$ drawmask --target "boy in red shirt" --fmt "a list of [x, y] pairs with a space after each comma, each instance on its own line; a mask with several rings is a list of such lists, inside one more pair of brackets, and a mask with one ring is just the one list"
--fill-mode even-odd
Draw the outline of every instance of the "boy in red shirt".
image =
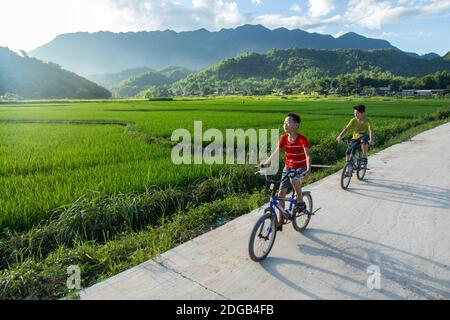
[[[284, 121], [283, 127], [285, 134], [280, 137], [278, 146], [269, 159], [259, 165], [264, 167], [270, 164], [274, 158], [278, 156], [280, 149], [285, 149], [286, 156], [285, 165], [283, 172], [283, 176], [285, 176], [289, 168], [297, 170], [298, 174], [281, 184], [278, 196], [284, 198], [289, 188], [293, 187], [297, 195], [297, 210], [302, 211], [306, 208], [306, 204], [302, 201], [301, 178], [309, 175], [311, 168], [310, 145], [306, 137], [298, 133], [301, 120], [299, 115], [292, 113], [288, 113]], [[279, 225], [278, 230], [282, 231], [282, 224], [284, 221], [284, 215], [279, 211], [278, 216]], [[280, 201], [280, 205], [284, 208], [284, 201]]]

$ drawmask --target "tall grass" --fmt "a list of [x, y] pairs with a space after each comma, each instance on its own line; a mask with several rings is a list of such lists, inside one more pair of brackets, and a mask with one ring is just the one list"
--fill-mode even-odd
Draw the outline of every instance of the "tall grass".
[[0, 235], [0, 268], [5, 268], [12, 264], [19, 263], [30, 256], [39, 260], [60, 245], [71, 247], [75, 244], [93, 240], [99, 243], [104, 243], [113, 239], [118, 235], [127, 232], [138, 231], [150, 225], [154, 225], [162, 218], [170, 219], [174, 212], [197, 206], [203, 203], [218, 200], [237, 193], [248, 193], [261, 186], [263, 179], [255, 174], [250, 167], [242, 166], [223, 170], [217, 176], [207, 179], [201, 179], [189, 186], [184, 188], [149, 189], [141, 193], [120, 194], [112, 195], [91, 192], [82, 196], [68, 207], [55, 210], [48, 222], [42, 222], [26, 232], [20, 232], [5, 228]]

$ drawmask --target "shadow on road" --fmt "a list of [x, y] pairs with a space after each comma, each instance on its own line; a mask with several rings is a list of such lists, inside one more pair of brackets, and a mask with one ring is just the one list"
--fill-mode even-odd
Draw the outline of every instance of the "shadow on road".
[[[299, 261], [283, 258], [272, 257], [268, 257], [260, 263], [263, 268], [270, 274], [276, 278], [290, 287], [312, 299], [318, 300], [323, 298], [303, 288], [295, 282], [291, 281], [287, 275], [282, 274], [278, 269], [277, 271], [277, 266], [282, 264], [285, 265], [306, 266], [310, 267], [310, 265], [305, 264]], [[291, 297], [286, 296], [284, 299], [290, 299]]]
[[418, 184], [410, 184], [403, 182], [389, 180], [373, 179], [369, 180], [364, 180], [364, 184], [359, 188], [349, 187], [348, 192], [354, 193], [360, 196], [394, 202], [423, 207], [450, 209], [450, 189]]
[[[308, 268], [327, 275], [331, 275], [353, 283], [360, 284], [360, 282], [354, 279], [345, 276], [331, 270], [325, 269], [318, 266], [313, 265], [302, 262], [303, 261], [276, 257], [272, 257], [268, 256], [262, 263], [261, 261], [261, 266], [269, 273], [280, 281], [284, 283], [293, 289], [309, 297], [309, 298], [318, 300], [323, 298], [301, 287], [299, 284], [295, 283], [289, 279], [289, 275], [281, 273], [278, 269], [279, 265], [292, 265], [304, 268]], [[349, 296], [353, 299], [367, 299], [367, 297], [361, 296], [354, 293], [350, 293]], [[289, 299], [291, 297], [285, 297], [285, 299]]]
[[[301, 244], [297, 245], [301, 256], [297, 260], [268, 256], [261, 264], [264, 269], [277, 279], [297, 291], [312, 299], [323, 299], [317, 293], [309, 291], [302, 287], [300, 283], [293, 282], [287, 274], [280, 272], [280, 265], [292, 265], [300, 267], [299, 272], [310, 270], [323, 274], [323, 276], [336, 278], [332, 281], [347, 281], [362, 288], [356, 292], [350, 292], [342, 288], [329, 288], [350, 299], [368, 299], [369, 296], [361, 295], [360, 292], [368, 292], [366, 278], [361, 282], [361, 274], [366, 274], [368, 278], [367, 268], [372, 265], [379, 266], [381, 275], [381, 289], [376, 291], [388, 299], [450, 299], [450, 270], [449, 266], [430, 259], [373, 241], [337, 232], [318, 229], [307, 229], [303, 235], [315, 245]], [[345, 264], [344, 268], [332, 270], [316, 265], [305, 263], [305, 255], [320, 256], [330, 259], [336, 259]], [[433, 273], [447, 274], [442, 279], [426, 273], [433, 269]], [[353, 268], [361, 271], [352, 278]], [[391, 289], [396, 287], [395, 292]]]
[[[363, 272], [366, 272], [368, 266], [377, 264], [380, 268], [382, 279], [409, 291], [408, 295], [415, 299], [419, 298], [424, 299], [450, 299], [450, 270], [449, 266], [433, 260], [389, 246], [373, 241], [345, 234], [332, 231], [316, 229], [310, 229], [305, 231], [304, 236], [318, 245], [318, 247], [299, 244], [300, 253], [324, 256], [340, 260], [346, 264]], [[407, 297], [400, 297], [392, 292], [388, 292], [382, 285], [381, 293], [391, 298], [398, 299]], [[440, 274], [447, 273], [444, 278], [437, 278], [426, 273], [432, 270], [440, 271]], [[330, 241], [324, 241], [327, 237]], [[338, 244], [343, 242], [343, 246]]]

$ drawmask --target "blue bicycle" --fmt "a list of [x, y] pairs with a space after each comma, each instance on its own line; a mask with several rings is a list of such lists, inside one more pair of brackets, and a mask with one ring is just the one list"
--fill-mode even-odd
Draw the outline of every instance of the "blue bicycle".
[[[292, 224], [295, 230], [301, 232], [305, 230], [312, 216], [316, 212], [313, 212], [313, 200], [310, 192], [306, 191], [302, 191], [302, 196], [303, 200], [306, 204], [306, 209], [300, 211], [296, 208], [295, 204], [297, 200], [295, 192], [292, 192], [291, 196], [287, 198], [281, 198], [277, 196], [277, 191], [280, 184], [300, 173], [294, 169], [290, 169], [287, 173], [281, 180], [274, 180], [269, 178], [265, 173], [260, 171], [259, 173], [265, 175], [266, 179], [270, 182], [271, 195], [269, 207], [264, 210], [264, 214], [257, 221], [251, 233], [249, 241], [249, 254], [251, 259], [257, 262], [265, 259], [271, 250], [275, 241], [278, 227], [280, 223], [277, 218], [276, 209], [280, 211], [286, 220], [285, 224], [292, 222]], [[282, 200], [290, 202], [287, 210], [279, 204]]]

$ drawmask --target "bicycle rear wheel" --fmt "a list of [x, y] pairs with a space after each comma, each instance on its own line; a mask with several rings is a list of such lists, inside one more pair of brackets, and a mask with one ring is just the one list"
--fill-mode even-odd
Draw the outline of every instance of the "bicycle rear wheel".
[[347, 189], [350, 183], [352, 176], [352, 172], [353, 168], [352, 167], [352, 163], [348, 162], [344, 167], [341, 176], [341, 188], [345, 190]]
[[309, 192], [305, 193], [302, 194], [302, 198], [306, 205], [306, 210], [302, 212], [296, 212], [292, 222], [293, 226], [296, 231], [301, 232], [305, 230], [311, 218], [311, 214], [313, 211], [313, 202], [311, 194]]
[[270, 210], [266, 210], [263, 216], [259, 218], [254, 227], [250, 236], [249, 243], [249, 256], [253, 261], [258, 262], [266, 258], [272, 248], [275, 241], [277, 229], [276, 230], [277, 225], [276, 216]]

